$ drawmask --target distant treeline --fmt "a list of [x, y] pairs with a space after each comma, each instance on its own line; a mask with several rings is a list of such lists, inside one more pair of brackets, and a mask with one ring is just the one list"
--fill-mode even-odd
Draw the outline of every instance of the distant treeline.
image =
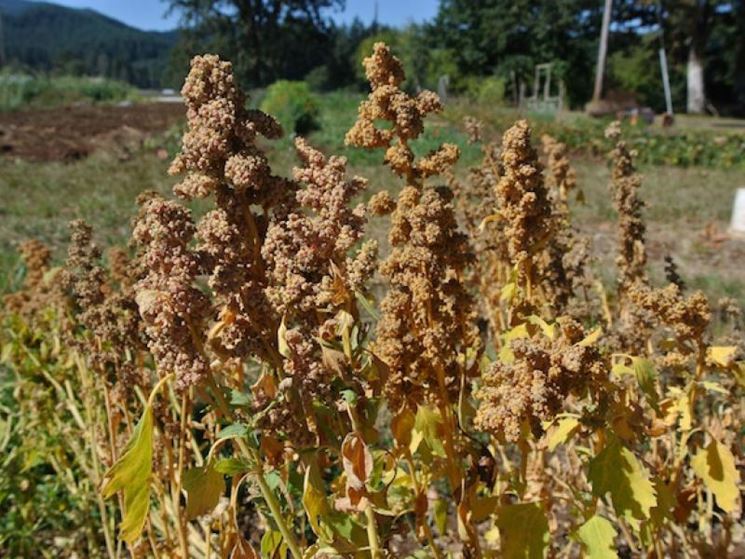
[[[604, 1], [595, 0], [441, 0], [437, 16], [432, 21], [396, 29], [358, 21], [340, 27], [331, 18], [345, 3], [341, 0], [164, 0], [163, 11], [169, 8], [181, 16], [181, 31], [166, 33], [140, 31], [94, 12], [23, 0], [0, 0], [1, 61], [39, 71], [102, 76], [127, 81], [140, 87], [178, 87], [192, 55], [213, 51], [234, 62], [235, 74], [246, 88], [262, 88], [278, 80], [305, 80], [316, 90], [366, 87], [361, 62], [376, 40], [385, 40], [403, 60], [407, 76], [406, 88], [436, 88], [440, 77], [448, 75], [450, 91], [507, 103], [516, 100], [522, 83], [530, 94], [535, 64], [553, 62], [553, 76], [565, 82], [568, 105], [580, 108], [591, 98]], [[658, 50], [666, 48], [675, 111], [717, 111], [723, 114], [745, 115], [745, 0], [614, 0], [605, 93], [630, 98], [661, 113], [665, 108]]]
[[19, 0], [0, 0], [0, 62], [7, 66], [47, 73], [99, 76], [128, 82], [139, 87], [150, 88], [177, 84], [177, 80], [171, 78], [171, 52], [178, 39], [178, 32], [146, 32], [128, 26], [91, 10], [72, 9], [48, 3]]
[[[166, 0], [183, 18], [184, 29], [175, 60], [183, 69], [190, 54], [206, 51], [217, 52], [234, 62], [238, 74], [246, 86], [263, 86], [279, 79], [306, 79], [316, 88], [363, 87], [364, 79], [360, 63], [376, 39], [384, 39], [403, 60], [410, 88], [423, 87], [436, 88], [439, 76], [448, 75], [451, 91], [502, 96], [507, 102], [516, 99], [522, 82], [530, 94], [535, 64], [553, 63], [554, 76], [564, 81], [569, 105], [581, 108], [592, 96], [604, 1], [596, 0], [440, 0], [437, 16], [430, 22], [393, 29], [357, 22], [345, 27], [335, 26], [329, 16], [343, 4], [343, 0]], [[678, 111], [745, 114], [745, 0], [613, 0], [605, 93], [633, 99], [660, 112], [666, 108], [658, 52], [663, 46], [667, 54], [674, 110]]]

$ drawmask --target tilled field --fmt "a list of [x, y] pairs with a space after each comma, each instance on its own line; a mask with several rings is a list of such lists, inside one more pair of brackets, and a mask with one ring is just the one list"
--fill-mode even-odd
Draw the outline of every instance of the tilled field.
[[8, 113], [0, 113], [0, 154], [5, 157], [37, 161], [72, 161], [84, 158], [97, 149], [109, 149], [123, 155], [137, 148], [150, 135], [166, 130], [184, 116], [184, 107], [179, 103], [145, 103], [126, 106], [75, 106]]

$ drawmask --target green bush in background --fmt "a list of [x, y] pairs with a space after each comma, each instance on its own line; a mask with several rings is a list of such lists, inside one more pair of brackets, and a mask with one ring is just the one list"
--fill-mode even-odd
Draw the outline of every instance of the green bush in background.
[[5, 70], [0, 73], [0, 111], [5, 111], [21, 109], [25, 107], [44, 107], [65, 105], [79, 102], [90, 103], [112, 103], [135, 99], [137, 95], [137, 90], [127, 83], [103, 78], [67, 76], [37, 76]]
[[261, 110], [275, 116], [279, 121], [286, 133], [305, 134], [318, 128], [319, 124], [318, 118], [320, 112], [318, 100], [306, 82], [296, 81], [280, 80], [268, 87], [260, 106]]

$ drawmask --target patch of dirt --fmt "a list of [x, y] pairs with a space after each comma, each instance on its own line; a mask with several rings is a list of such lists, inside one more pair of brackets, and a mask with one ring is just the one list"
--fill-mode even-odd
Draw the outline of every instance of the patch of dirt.
[[167, 129], [185, 116], [185, 106], [175, 103], [148, 103], [125, 106], [75, 106], [5, 113], [0, 113], [0, 156], [37, 161], [72, 161], [84, 158], [99, 149], [110, 151], [118, 158], [128, 158], [148, 137]]

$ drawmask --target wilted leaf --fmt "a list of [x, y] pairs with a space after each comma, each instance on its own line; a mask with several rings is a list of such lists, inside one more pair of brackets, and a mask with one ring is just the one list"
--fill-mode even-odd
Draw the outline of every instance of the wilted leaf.
[[572, 435], [576, 431], [580, 424], [579, 420], [575, 417], [565, 417], [558, 420], [551, 428], [548, 434], [547, 440], [548, 450], [553, 451], [560, 444], [564, 444]]
[[346, 474], [348, 487], [357, 490], [363, 489], [369, 478], [373, 468], [373, 458], [360, 434], [356, 433], [350, 433], [345, 438], [342, 444], [341, 451], [343, 462], [343, 467]]
[[225, 490], [225, 486], [223, 474], [217, 472], [211, 464], [205, 466], [192, 468], [184, 473], [183, 478], [183, 486], [187, 494], [186, 517], [190, 520], [212, 511], [218, 503], [220, 498]]
[[500, 507], [497, 511], [496, 525], [499, 529], [501, 545], [501, 556], [505, 559], [541, 559], [546, 556], [549, 538], [548, 522], [540, 505], [536, 503], [523, 503]]
[[734, 457], [728, 447], [713, 439], [705, 449], [700, 449], [692, 459], [692, 466], [695, 472], [703, 481], [708, 490], [713, 493], [719, 506], [728, 513], [735, 510], [739, 493], [737, 484], [739, 479]]
[[616, 531], [611, 522], [599, 515], [595, 515], [582, 525], [578, 529], [577, 533], [586, 550], [586, 556], [590, 559], [614, 559], [618, 557], [614, 542], [616, 535]]
[[152, 470], [153, 415], [151, 406], [147, 405], [140, 420], [135, 428], [124, 452], [112, 467], [104, 475], [104, 484], [101, 490], [103, 498], [106, 499], [123, 489], [125, 513], [120, 528], [120, 538], [127, 543], [132, 543], [138, 538], [143, 528], [150, 507], [150, 481]]
[[248, 541], [239, 534], [238, 534], [235, 539], [232, 549], [230, 553], [229, 559], [259, 559], [259, 556], [255, 550]]
[[652, 483], [646, 470], [630, 450], [621, 445], [617, 439], [613, 439], [600, 453], [590, 461], [588, 474], [588, 478], [592, 485], [593, 494], [598, 497], [603, 497], [606, 493], [610, 493], [616, 513], [628, 519], [635, 519], [640, 520], [649, 518], [651, 508], [656, 505], [656, 494]]
[[405, 407], [392, 418], [391, 425], [392, 434], [397, 444], [402, 447], [406, 447], [410, 445], [412, 438], [412, 432], [415, 422], [415, 416], [411, 410], [407, 407]]

